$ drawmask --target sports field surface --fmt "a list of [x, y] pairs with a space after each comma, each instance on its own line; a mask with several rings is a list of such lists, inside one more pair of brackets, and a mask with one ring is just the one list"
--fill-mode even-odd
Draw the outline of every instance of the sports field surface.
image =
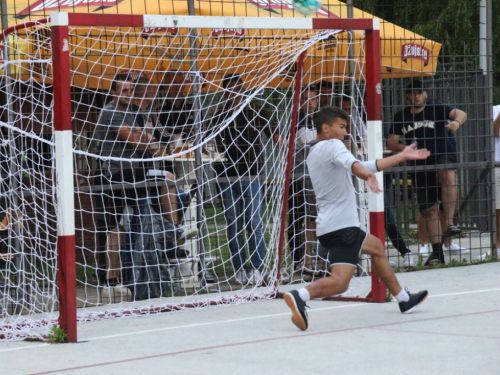
[[78, 325], [79, 344], [50, 344], [35, 342], [4, 342], [0, 344], [1, 374], [199, 374], [229, 375], [284, 374], [482, 374], [498, 374], [500, 369], [500, 263], [488, 263], [480, 265], [412, 272], [398, 274], [399, 280], [411, 290], [429, 289], [430, 297], [411, 314], [404, 315], [400, 313], [396, 302], [377, 304], [347, 302], [309, 301], [309, 329], [302, 333], [290, 321], [290, 311], [282, 300], [278, 299], [229, 307], [143, 317], [106, 320]]

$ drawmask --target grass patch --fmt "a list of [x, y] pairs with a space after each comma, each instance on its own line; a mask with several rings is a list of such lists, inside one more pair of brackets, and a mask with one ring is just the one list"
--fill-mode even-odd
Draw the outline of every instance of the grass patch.
[[56, 324], [54, 324], [51, 328], [51, 332], [47, 335], [47, 339], [46, 342], [52, 344], [63, 343], [67, 342], [67, 334], [65, 330], [61, 328]]

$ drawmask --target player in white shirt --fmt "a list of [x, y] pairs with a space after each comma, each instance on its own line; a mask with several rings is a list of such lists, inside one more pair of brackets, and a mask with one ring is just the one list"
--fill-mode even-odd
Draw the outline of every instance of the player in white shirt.
[[310, 299], [327, 297], [345, 292], [355, 271], [360, 252], [370, 255], [373, 268], [382, 281], [398, 302], [401, 313], [410, 313], [418, 305], [425, 300], [428, 294], [426, 290], [413, 294], [409, 293], [401, 287], [386, 257], [384, 246], [378, 238], [363, 231], [358, 217], [356, 198], [352, 180], [353, 175], [366, 181], [372, 192], [381, 193], [375, 174], [377, 172], [391, 167], [407, 160], [426, 159], [431, 153], [425, 149], [416, 149], [415, 145], [408, 146], [400, 153], [386, 158], [363, 162], [358, 161], [345, 146], [343, 142], [349, 117], [345, 111], [335, 107], [325, 107], [315, 114], [315, 123], [317, 134], [317, 143], [311, 147], [307, 161], [307, 165], [312, 182], [318, 206], [317, 229], [318, 238], [330, 263], [331, 276], [320, 279], [304, 288], [290, 291], [284, 295], [285, 301], [292, 311], [292, 322], [301, 330], [307, 329], [308, 324], [305, 303]]

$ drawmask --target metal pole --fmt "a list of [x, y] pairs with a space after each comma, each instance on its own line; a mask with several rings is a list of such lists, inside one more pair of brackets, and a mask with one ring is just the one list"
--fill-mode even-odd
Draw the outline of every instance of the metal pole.
[[[9, 167], [14, 177], [9, 179], [12, 187], [11, 194], [11, 199], [7, 199], [14, 204], [11, 208], [14, 236], [13, 241], [13, 246], [15, 251], [14, 260], [14, 265], [16, 273], [16, 286], [21, 286], [21, 281], [21, 257], [20, 230], [18, 214], [19, 201], [24, 199], [17, 194], [22, 194], [23, 189], [19, 189], [19, 185], [16, 178], [21, 178], [18, 166], [14, 161], [19, 155], [14, 151], [16, 150], [15, 135], [12, 129], [8, 129], [9, 150], [11, 162]], [[8, 35], [4, 35], [4, 47], [3, 51], [4, 57], [4, 81], [6, 96], [7, 118], [8, 124], [13, 125], [14, 123], [12, 99], [12, 86], [11, 69], [8, 63], [9, 57], [9, 40]], [[6, 0], [0, 0], [1, 8], [1, 22], [2, 32], [8, 28], [8, 18]], [[18, 300], [22, 300], [21, 289], [18, 289]]]
[[[479, 11], [479, 65], [484, 75], [488, 75], [488, 39], [487, 41], [488, 33], [488, 17], [491, 21], [491, 1], [485, 0], [480, 0]], [[489, 26], [491, 30], [491, 22]], [[487, 9], [488, 6], [489, 12]]]
[[[352, 41], [353, 37], [352, 36], [352, 32], [348, 31], [348, 40], [349, 44], [348, 51], [349, 68], [350, 88], [350, 92], [352, 96], [355, 88], [354, 83], [354, 77], [353, 48]], [[353, 18], [353, 9], [352, 0], [347, 0], [347, 18]], [[354, 140], [356, 140], [356, 128], [351, 126], [351, 130], [354, 129]], [[353, 107], [353, 100], [351, 100], [351, 114], [355, 113], [352, 111]]]
[[[480, 17], [480, 66], [485, 76], [486, 90], [486, 114], [487, 112], [486, 119], [488, 119], [492, 116], [493, 96], [493, 76], [492, 33], [492, 2], [487, 0], [480, 0]], [[492, 219], [492, 228], [490, 240], [492, 252], [492, 257], [498, 259], [499, 254], [497, 253], [496, 240], [496, 216], [494, 208], [494, 205], [490, 205], [491, 209], [490, 216]], [[495, 200], [495, 187], [494, 166], [491, 170], [491, 176], [492, 186], [491, 190], [492, 194], [492, 200]], [[491, 150], [495, 151], [494, 137], [490, 136], [490, 144]], [[488, 134], [493, 134], [493, 128], [491, 122], [486, 122], [490, 124], [490, 131]], [[492, 165], [494, 165], [494, 160], [492, 160]], [[491, 153], [492, 157], [493, 159], [493, 153]]]
[[[200, 258], [201, 272], [199, 272], [201, 276], [200, 285], [202, 288], [206, 287], [206, 271], [205, 252], [204, 237], [206, 230], [205, 226], [203, 202], [204, 194], [204, 170], [202, 158], [202, 148], [198, 146], [195, 150], [195, 164], [197, 188], [196, 195], [197, 202], [196, 211], [197, 225], [199, 234], [197, 244], [197, 250]], [[200, 85], [198, 73], [197, 54], [197, 47], [196, 40], [197, 35], [195, 29], [190, 29], [189, 33], [190, 43], [190, 56], [191, 64], [190, 71], [193, 73], [192, 78], [192, 87], [194, 99], [192, 106], [192, 110], [194, 114], [195, 132], [196, 132], [194, 144], [198, 145], [202, 143], [201, 135], [202, 133], [202, 123], [200, 89]], [[195, 15], [195, 5], [194, 0], [188, 0], [188, 9], [189, 15]]]
[[[354, 68], [353, 57], [352, 32], [347, 30], [348, 36], [348, 49], [347, 53], [348, 57], [349, 89], [350, 94], [353, 98], [355, 88], [354, 81]], [[356, 111], [354, 111], [354, 98], [350, 100], [351, 112], [351, 121], [352, 123], [350, 127], [351, 131], [351, 136], [354, 141], [354, 146], [351, 151], [355, 157], [357, 155], [356, 147], [357, 143], [357, 131], [356, 126], [351, 126], [356, 124]], [[353, 18], [353, 9], [352, 0], [347, 0], [346, 4], [347, 6], [347, 18]], [[358, 179], [353, 178], [353, 182], [356, 190], [360, 190], [362, 188], [359, 184]], [[363, 272], [362, 268], [358, 266], [357, 269], [357, 276], [361, 276]], [[357, 202], [359, 208], [362, 203], [360, 197], [357, 197]], [[366, 223], [366, 218], [361, 217], [362, 215], [360, 213], [360, 220], [362, 223]], [[364, 148], [364, 144], [360, 145]]]

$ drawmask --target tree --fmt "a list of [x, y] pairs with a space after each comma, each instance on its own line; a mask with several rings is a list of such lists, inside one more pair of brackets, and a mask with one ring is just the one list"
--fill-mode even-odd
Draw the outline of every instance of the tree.
[[[450, 0], [446, 1], [426, 0], [413, 1], [387, 0], [353, 0], [353, 6], [402, 27], [443, 44], [437, 69], [454, 64], [463, 68], [462, 63], [473, 61], [477, 70], [479, 67], [479, 0]], [[500, 65], [495, 63], [500, 61], [500, 46], [500, 33], [493, 33], [493, 85], [496, 89], [494, 103], [500, 102]], [[500, 30], [500, 17], [492, 17], [492, 30]], [[492, 4], [492, 14], [500, 14], [500, 2], [495, 0]]]

